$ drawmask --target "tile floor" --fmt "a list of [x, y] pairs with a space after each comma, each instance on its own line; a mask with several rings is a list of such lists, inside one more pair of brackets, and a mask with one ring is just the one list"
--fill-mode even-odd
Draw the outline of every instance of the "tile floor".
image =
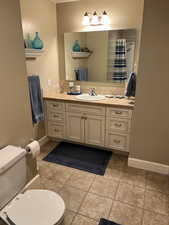
[[41, 155], [38, 158], [38, 162], [40, 177], [39, 183], [30, 188], [36, 188], [49, 189], [59, 193], [65, 201], [67, 210], [65, 217], [64, 225], [98, 225], [99, 219], [102, 217], [124, 225], [169, 225], [169, 177], [162, 175], [128, 167], [127, 164], [127, 158], [123, 156], [113, 155], [109, 163], [108, 167], [104, 176], [101, 176], [78, 170], [56, 164], [46, 162], [41, 159], [48, 154], [54, 147], [58, 143], [50, 142], [43, 147]]
[[67, 210], [64, 225], [98, 225], [99, 219], [102, 217], [124, 225], [169, 225], [169, 177], [162, 175], [128, 167], [127, 164], [127, 158], [123, 156], [113, 155], [109, 163], [108, 167], [104, 176], [101, 176], [59, 165], [42, 161], [42, 158], [51, 151], [56, 144], [55, 142], [51, 142], [42, 148], [42, 152], [38, 159], [38, 163], [40, 176], [40, 188], [49, 189], [58, 192], [65, 201]]

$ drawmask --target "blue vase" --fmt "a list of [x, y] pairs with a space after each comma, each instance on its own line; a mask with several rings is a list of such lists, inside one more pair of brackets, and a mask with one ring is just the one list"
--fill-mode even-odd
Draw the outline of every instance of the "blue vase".
[[72, 49], [74, 53], [75, 52], [80, 52], [81, 50], [81, 48], [78, 40], [76, 40], [74, 44]]
[[44, 46], [43, 41], [40, 39], [39, 34], [40, 33], [36, 32], [36, 35], [33, 41], [32, 42], [32, 47], [35, 49], [42, 49]]

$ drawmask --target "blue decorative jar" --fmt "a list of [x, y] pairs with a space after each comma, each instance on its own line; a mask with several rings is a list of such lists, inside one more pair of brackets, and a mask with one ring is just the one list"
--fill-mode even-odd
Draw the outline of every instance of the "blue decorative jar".
[[42, 49], [44, 46], [43, 41], [40, 39], [39, 34], [37, 31], [34, 39], [32, 42], [32, 47], [35, 49]]
[[74, 53], [75, 52], [80, 52], [81, 50], [81, 48], [78, 40], [76, 40], [74, 44], [72, 49]]

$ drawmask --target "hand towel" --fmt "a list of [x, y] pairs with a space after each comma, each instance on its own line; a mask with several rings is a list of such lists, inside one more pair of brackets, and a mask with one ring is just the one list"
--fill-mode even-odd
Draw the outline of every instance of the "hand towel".
[[88, 79], [88, 69], [86, 68], [77, 68], [76, 70], [75, 68], [76, 80], [81, 81], [87, 81]]
[[28, 78], [29, 90], [30, 98], [32, 113], [32, 119], [33, 123], [37, 123], [44, 119], [43, 104], [42, 97], [42, 93], [41, 89], [39, 76], [29, 76]]
[[135, 97], [136, 87], [136, 73], [131, 73], [128, 83], [127, 88], [126, 95], [127, 97], [131, 97], [131, 96]]

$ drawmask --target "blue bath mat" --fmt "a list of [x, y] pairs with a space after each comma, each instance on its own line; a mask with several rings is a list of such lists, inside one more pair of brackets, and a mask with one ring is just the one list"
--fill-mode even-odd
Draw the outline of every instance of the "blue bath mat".
[[81, 145], [73, 144], [65, 142], [61, 142], [55, 149], [44, 158], [45, 161], [56, 163], [66, 166], [82, 170], [96, 174], [100, 175], [104, 175], [107, 165], [111, 157], [112, 153], [113, 152], [101, 150], [96, 148], [93, 148]]
[[99, 223], [99, 225], [121, 225], [116, 223], [102, 218]]

